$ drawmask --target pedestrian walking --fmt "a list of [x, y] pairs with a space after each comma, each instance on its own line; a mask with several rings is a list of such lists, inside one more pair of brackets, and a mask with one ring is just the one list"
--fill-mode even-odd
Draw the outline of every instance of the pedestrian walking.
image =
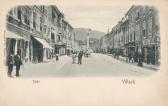
[[126, 61], [128, 64], [129, 57], [128, 59], [128, 55], [127, 51], [125, 55], [126, 57]]
[[133, 64], [134, 60], [134, 54], [131, 54], [131, 61]]
[[138, 53], [136, 51], [134, 54], [134, 62], [138, 62]]
[[128, 53], [129, 63], [131, 60], [131, 53], [130, 52]]
[[56, 56], [56, 61], [59, 61], [59, 57], [57, 53]]
[[76, 53], [75, 62], [77, 65], [78, 61], [78, 52], [76, 50], [75, 55]]
[[80, 52], [77, 53], [78, 59], [78, 65], [80, 62]]
[[14, 62], [14, 58], [13, 54], [10, 54], [8, 57], [7, 61], [8, 69], [8, 76], [11, 77], [12, 75], [11, 76], [13, 69]]
[[72, 56], [73, 62], [71, 63], [75, 64], [76, 63], [75, 59], [76, 61], [76, 53], [73, 52]]
[[116, 57], [116, 53], [115, 51], [113, 56], [114, 56], [115, 59]]
[[116, 57], [117, 55], [117, 59], [119, 59], [119, 50], [117, 50]]
[[20, 67], [22, 64], [21, 57], [19, 52], [17, 52], [17, 53], [14, 57], [14, 61], [16, 68], [16, 77], [20, 76], [19, 75]]
[[143, 65], [142, 61], [143, 63], [142, 59], [142, 55], [141, 52], [138, 56], [138, 64], [137, 65], [142, 67]]
[[132, 52], [134, 51], [130, 52], [130, 60], [133, 64], [134, 60], [134, 52]]
[[52, 62], [53, 63], [55, 59], [54, 58], [54, 54], [55, 53], [51, 52], [51, 56]]
[[151, 54], [147, 53], [147, 64], [151, 63], [150, 62], [150, 55]]
[[78, 64], [82, 64], [82, 60], [83, 52], [81, 50], [78, 55]]

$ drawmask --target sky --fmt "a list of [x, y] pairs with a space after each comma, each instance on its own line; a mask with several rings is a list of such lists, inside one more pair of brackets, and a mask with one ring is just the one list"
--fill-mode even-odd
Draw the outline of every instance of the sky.
[[75, 28], [90, 28], [93, 30], [101, 31], [107, 33], [108, 29], [111, 31], [112, 27], [116, 25], [122, 18], [132, 5], [127, 5], [130, 3], [124, 4], [123, 2], [121, 6], [121, 3], [112, 2], [109, 0], [96, 0], [98, 1], [92, 0], [59, 0], [57, 6], [61, 12], [63, 12], [65, 16], [65, 20], [66, 20]]

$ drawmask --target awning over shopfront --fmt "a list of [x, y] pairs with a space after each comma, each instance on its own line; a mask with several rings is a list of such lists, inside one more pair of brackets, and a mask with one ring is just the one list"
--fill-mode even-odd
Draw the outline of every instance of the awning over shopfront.
[[36, 37], [34, 37], [36, 40], [40, 42], [43, 46], [43, 48], [54, 49], [47, 43], [48, 42], [43, 39]]
[[26, 39], [14, 33], [9, 31], [5, 31], [5, 36], [6, 38], [10, 38], [13, 39], [11, 38], [18, 39]]

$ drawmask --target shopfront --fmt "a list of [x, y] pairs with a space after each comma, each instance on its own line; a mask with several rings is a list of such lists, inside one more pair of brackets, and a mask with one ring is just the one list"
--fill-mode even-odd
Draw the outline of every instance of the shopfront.
[[160, 64], [160, 60], [159, 62], [160, 58], [160, 54], [159, 56], [160, 52], [160, 47], [159, 43], [154, 43], [157, 42], [153, 39], [151, 39], [149, 40], [147, 39], [143, 41], [143, 50], [144, 62], [148, 63], [146, 64], [151, 64], [155, 65], [156, 64]]
[[50, 54], [51, 56], [52, 54], [52, 48], [48, 43], [46, 40], [36, 37], [33, 37], [32, 35], [31, 39], [32, 43], [32, 47], [33, 51], [32, 49], [33, 56], [33, 60], [31, 60], [35, 63], [40, 62], [42, 62], [46, 60], [51, 58]]
[[17, 54], [18, 51], [20, 55], [22, 60], [23, 61], [27, 62], [28, 60], [28, 58], [27, 58], [29, 54], [28, 55], [28, 50], [29, 46], [28, 48], [29, 44], [28, 46], [29, 41], [23, 37], [10, 31], [5, 31], [5, 36], [6, 48], [6, 52], [5, 56], [6, 54], [6, 60], [10, 54], [14, 54], [13, 55]]
[[135, 51], [135, 43], [133, 42], [129, 42], [128, 45], [128, 53], [134, 53]]
[[66, 44], [62, 42], [59, 42], [55, 44], [54, 53], [57, 54], [62, 55], [66, 54]]

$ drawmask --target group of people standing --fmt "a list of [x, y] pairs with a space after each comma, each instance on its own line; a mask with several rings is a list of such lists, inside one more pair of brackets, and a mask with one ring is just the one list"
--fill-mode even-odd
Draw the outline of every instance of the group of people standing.
[[[142, 54], [142, 53], [135, 52], [131, 51], [127, 52], [127, 50], [124, 56], [126, 57], [126, 62], [131, 62], [132, 63], [137, 62], [138, 64], [138, 66], [143, 66], [142, 62], [143, 64], [143, 58], [144, 58]], [[119, 59], [119, 56], [122, 56], [123, 53], [121, 51], [117, 50], [112, 50], [112, 55], [113, 53], [114, 58]]]
[[143, 63], [143, 57], [142, 53], [139, 53], [129, 52], [127, 57], [127, 59], [128, 57], [127, 62], [133, 62], [131, 63], [138, 62], [138, 66], [143, 66], [142, 61]]
[[128, 54], [128, 58], [129, 62], [133, 62], [131, 63], [135, 62], [135, 58], [136, 58], [135, 54], [132, 52], [133, 53], [129, 52]]
[[82, 61], [83, 51], [78, 51], [80, 52], [75, 51], [77, 52], [73, 52], [72, 55], [72, 59], [73, 59], [72, 63], [75, 64], [82, 64]]
[[13, 66], [16, 66], [16, 77], [19, 77], [20, 66], [23, 64], [21, 60], [21, 57], [19, 51], [18, 51], [16, 55], [10, 54], [9, 55], [7, 60], [8, 70], [8, 76], [11, 77], [12, 77]]

